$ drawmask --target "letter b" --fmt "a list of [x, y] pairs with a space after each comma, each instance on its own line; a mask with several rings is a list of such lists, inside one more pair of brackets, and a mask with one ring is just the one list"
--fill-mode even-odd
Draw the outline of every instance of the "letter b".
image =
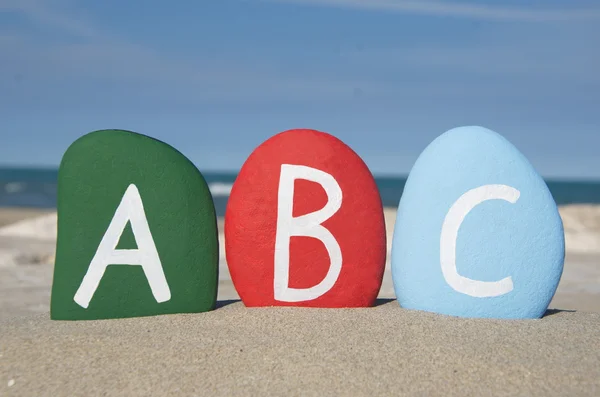
[[[275, 250], [274, 295], [276, 300], [291, 302], [311, 300], [323, 295], [332, 288], [339, 276], [342, 266], [342, 252], [336, 239], [322, 224], [339, 210], [342, 204], [342, 192], [336, 180], [328, 173], [306, 166], [283, 164], [281, 168], [281, 173], [278, 194], [278, 211]], [[326, 276], [318, 285], [304, 289], [289, 288], [290, 238], [295, 236], [304, 236], [316, 238], [323, 242], [327, 250], [331, 263]], [[292, 217], [294, 194], [294, 183], [296, 179], [303, 179], [319, 183], [324, 189], [328, 198], [326, 205], [322, 209], [296, 218]]]

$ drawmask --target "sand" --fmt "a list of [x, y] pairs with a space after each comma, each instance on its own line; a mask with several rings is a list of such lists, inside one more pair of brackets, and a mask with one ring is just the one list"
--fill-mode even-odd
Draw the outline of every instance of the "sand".
[[27, 208], [0, 208], [0, 227], [1, 227], [25, 220], [38, 217], [45, 214], [53, 212], [48, 210], [33, 209]]
[[246, 308], [239, 301], [207, 313], [96, 321], [66, 322], [49, 321], [47, 314], [29, 315], [1, 321], [0, 364], [0, 395], [7, 396], [240, 396], [259, 395], [318, 396], [337, 395], [360, 396], [396, 395], [495, 396], [600, 396], [600, 314], [577, 312], [552, 312], [541, 320], [511, 321], [462, 319], [401, 309], [395, 300], [374, 308], [354, 309]]
[[600, 205], [571, 205], [560, 208], [561, 217], [563, 221], [565, 232], [565, 241], [566, 245], [571, 252], [600, 254]]
[[[224, 300], [239, 298], [229, 278], [222, 240], [219, 288], [220, 309], [209, 313], [83, 322], [51, 322], [48, 316], [56, 234], [54, 213], [0, 209], [0, 252], [0, 396], [191, 395], [401, 395], [458, 395], [463, 396], [540, 395], [599, 396], [600, 390], [600, 207], [561, 207], [566, 232], [567, 256], [561, 283], [549, 308], [558, 309], [540, 320], [510, 321], [463, 319], [401, 309], [396, 300], [368, 309], [322, 309], [272, 308], [246, 309], [241, 302], [229, 304]], [[395, 298], [388, 261], [379, 298]], [[395, 210], [386, 209], [389, 255]], [[223, 223], [220, 218], [221, 240]]]

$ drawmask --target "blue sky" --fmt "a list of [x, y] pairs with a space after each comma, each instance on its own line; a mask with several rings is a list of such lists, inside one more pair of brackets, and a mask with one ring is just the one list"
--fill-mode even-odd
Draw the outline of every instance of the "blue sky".
[[315, 128], [338, 136], [360, 154], [375, 174], [407, 174], [420, 152], [436, 137], [447, 130], [461, 125], [482, 125], [503, 134], [521, 150], [545, 177], [600, 179], [600, 6], [596, 1], [514, 0], [495, 1], [309, 0], [127, 1], [25, 0], [0, 0], [0, 165], [55, 166], [70, 143], [89, 131], [110, 128], [129, 129], [166, 141], [184, 153], [203, 170], [237, 170], [256, 146], [277, 132], [293, 128]]

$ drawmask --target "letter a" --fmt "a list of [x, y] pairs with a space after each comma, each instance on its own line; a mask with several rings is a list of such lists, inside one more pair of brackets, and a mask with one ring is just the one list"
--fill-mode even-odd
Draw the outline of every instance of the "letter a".
[[[278, 207], [274, 265], [274, 298], [279, 301], [296, 302], [310, 300], [320, 297], [332, 288], [340, 275], [342, 264], [342, 254], [339, 244], [331, 232], [321, 225], [325, 221], [335, 214], [340, 209], [342, 202], [342, 191], [339, 185], [332, 175], [317, 169], [305, 166], [284, 164], [281, 167], [278, 195]], [[330, 257], [330, 265], [327, 275], [319, 284], [310, 288], [302, 289], [289, 288], [290, 239], [294, 236], [303, 236], [316, 238], [322, 241]], [[320, 210], [294, 218], [292, 214], [294, 193], [294, 183], [295, 179], [303, 179], [319, 183], [324, 189], [328, 198], [326, 205]]]
[[[103, 237], [79, 288], [74, 297], [74, 301], [82, 307], [87, 308], [103, 276], [108, 265], [141, 265], [148, 281], [154, 297], [158, 303], [170, 300], [171, 295], [146, 217], [139, 192], [135, 184], [130, 184], [123, 197], [106, 232]], [[129, 220], [138, 249], [129, 249], [117, 250], [116, 246]]]
[[511, 276], [498, 281], [490, 282], [469, 279], [458, 274], [456, 266], [456, 242], [460, 226], [469, 212], [478, 205], [485, 201], [495, 199], [501, 199], [514, 204], [519, 198], [520, 192], [512, 187], [504, 185], [485, 185], [466, 192], [456, 201], [447, 214], [442, 227], [440, 242], [440, 261], [443, 275], [446, 281], [454, 290], [467, 295], [480, 298], [500, 296], [513, 290], [513, 284]]

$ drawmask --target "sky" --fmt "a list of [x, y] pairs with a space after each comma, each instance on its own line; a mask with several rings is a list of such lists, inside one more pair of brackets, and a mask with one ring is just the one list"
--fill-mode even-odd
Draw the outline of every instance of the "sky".
[[404, 0], [181, 0], [176, 2], [105, 0], [0, 0], [0, 165], [56, 167], [68, 146], [81, 135], [100, 129], [123, 129], [142, 133], [169, 143], [191, 159], [202, 170], [237, 171], [254, 148], [276, 133], [293, 128], [312, 128], [333, 134], [355, 149], [375, 175], [406, 175], [423, 149], [440, 134], [458, 126], [479, 125], [492, 129], [509, 139], [545, 177], [565, 179], [600, 179], [600, 9], [596, 0], [506, 0], [502, 1]]

